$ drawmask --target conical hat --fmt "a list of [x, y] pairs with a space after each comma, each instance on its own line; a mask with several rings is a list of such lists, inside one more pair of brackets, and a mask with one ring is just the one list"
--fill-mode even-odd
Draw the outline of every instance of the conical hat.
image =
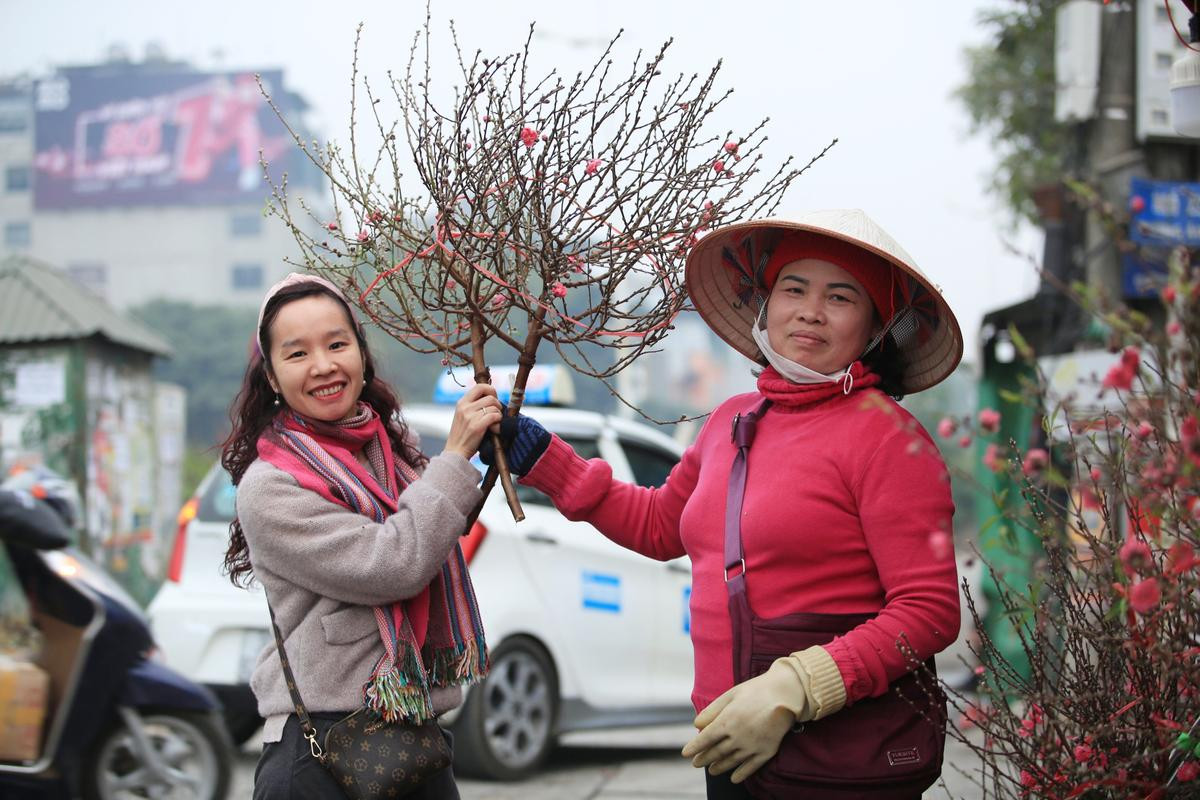
[[892, 332], [906, 363], [903, 375], [903, 393], [910, 394], [931, 387], [947, 377], [962, 359], [963, 343], [958, 321], [939, 290], [924, 274], [898, 243], [860, 209], [805, 212], [789, 218], [773, 218], [732, 224], [709, 233], [690, 250], [685, 267], [685, 282], [690, 298], [703, 319], [725, 342], [755, 361], [761, 355], [751, 336], [751, 328], [768, 293], [762, 281], [763, 270], [776, 243], [788, 231], [805, 231], [842, 240], [886, 259], [903, 279], [897, 282], [906, 307], [904, 323], [895, 322]]

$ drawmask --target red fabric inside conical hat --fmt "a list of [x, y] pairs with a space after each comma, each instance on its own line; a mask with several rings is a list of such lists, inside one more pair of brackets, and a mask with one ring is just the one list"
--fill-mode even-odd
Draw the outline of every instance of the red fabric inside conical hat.
[[766, 289], [770, 291], [783, 267], [796, 261], [808, 258], [826, 261], [841, 268], [853, 276], [866, 290], [882, 323], [890, 321], [896, 310], [897, 304], [895, 300], [896, 278], [893, 267], [885, 259], [853, 244], [834, 238], [803, 232], [790, 232], [779, 241], [767, 262], [763, 277]]

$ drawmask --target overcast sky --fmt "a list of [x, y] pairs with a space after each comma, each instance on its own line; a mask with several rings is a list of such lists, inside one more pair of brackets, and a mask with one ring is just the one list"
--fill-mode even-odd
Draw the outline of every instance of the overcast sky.
[[[977, 13], [1002, 0], [912, 0], [905, 2], [815, 0], [711, 2], [672, 0], [533, 0], [505, 3], [482, 0], [433, 0], [434, 29], [445, 44], [445, 22], [453, 18], [465, 47], [500, 54], [519, 48], [532, 21], [537, 23], [536, 51], [568, 73], [594, 60], [607, 37], [624, 27], [624, 56], [636, 48], [655, 49], [668, 37], [676, 39], [666, 66], [669, 72], [706, 71], [718, 58], [724, 61], [718, 85], [736, 90], [716, 119], [717, 128], [744, 129], [764, 116], [771, 116], [769, 153], [778, 159], [790, 153], [805, 161], [836, 137], [840, 144], [793, 186], [783, 208], [861, 207], [889, 231], [944, 290], [964, 329], [967, 359], [974, 360], [979, 320], [985, 311], [1028, 297], [1036, 288], [1036, 276], [1025, 260], [1006, 252], [1008, 217], [985, 189], [996, 160], [987, 139], [969, 136], [966, 115], [950, 94], [965, 80], [964, 47], [984, 40]], [[151, 41], [200, 67], [230, 69], [284, 68], [286, 84], [310, 100], [321, 133], [344, 141], [349, 107], [349, 75], [355, 25], [366, 22], [361, 71], [383, 82], [385, 70], [404, 66], [411, 36], [424, 18], [424, 4], [416, 0], [377, 2], [256, 2], [219, 0], [191, 3], [108, 0], [102, 3], [0, 0], [5, 45], [0, 50], [0, 76], [47, 72], [55, 66], [101, 61], [111, 43], [122, 43], [138, 61]], [[1038, 238], [1028, 232], [1016, 241], [1024, 250], [1038, 250]]]

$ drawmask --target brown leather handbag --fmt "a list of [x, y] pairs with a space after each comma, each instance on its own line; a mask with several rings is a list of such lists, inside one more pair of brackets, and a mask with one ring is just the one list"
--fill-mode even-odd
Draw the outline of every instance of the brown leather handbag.
[[303, 703], [287, 658], [282, 636], [268, 603], [277, 646], [286, 682], [303, 732], [313, 756], [329, 770], [348, 799], [355, 800], [403, 797], [420, 787], [425, 780], [451, 765], [451, 752], [436, 720], [429, 720], [422, 724], [385, 722], [366, 708], [360, 709], [335, 722], [326, 732], [323, 742], [318, 742], [317, 732]]
[[[876, 800], [917, 797], [940, 777], [944, 748], [947, 700], [938, 685], [932, 657], [922, 667], [895, 680], [884, 695], [859, 701], [823, 719], [796, 725], [784, 738], [776, 755], [746, 780], [747, 789], [757, 798], [803, 797], [807, 800]], [[776, 659], [814, 645], [823, 645], [872, 618], [873, 614], [819, 614], [797, 613], [769, 619], [757, 617], [748, 602], [740, 523], [745, 488], [747, 456], [758, 419], [770, 405], [765, 400], [754, 412], [734, 417], [733, 441], [738, 450], [731, 473], [727, 498], [725, 543], [726, 583], [733, 634], [733, 675], [738, 684], [765, 672]]]

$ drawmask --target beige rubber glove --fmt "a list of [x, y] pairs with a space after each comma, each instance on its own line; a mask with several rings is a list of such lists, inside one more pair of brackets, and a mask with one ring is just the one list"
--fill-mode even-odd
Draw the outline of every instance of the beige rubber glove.
[[846, 700], [845, 687], [836, 663], [824, 648], [815, 646], [776, 660], [765, 673], [735, 686], [720, 696], [694, 719], [694, 724], [701, 731], [682, 749], [682, 756], [692, 759], [693, 766], [706, 768], [715, 776], [737, 767], [730, 779], [734, 784], [742, 782], [775, 755], [784, 736], [794, 724], [822, 718], [844, 707]]

